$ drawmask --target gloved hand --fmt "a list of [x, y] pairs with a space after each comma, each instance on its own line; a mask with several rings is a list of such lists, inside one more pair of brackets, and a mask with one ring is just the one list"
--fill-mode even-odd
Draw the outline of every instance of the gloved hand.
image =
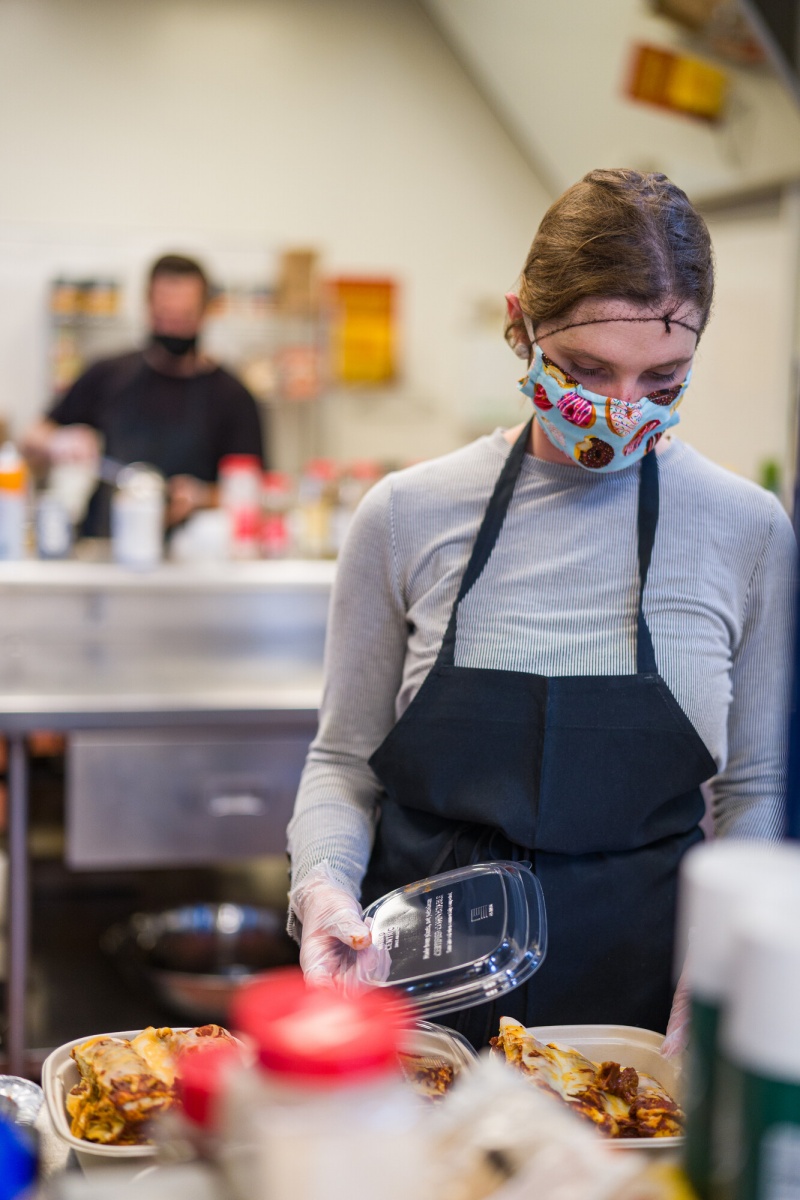
[[177, 475], [170, 478], [167, 485], [168, 503], [166, 523], [170, 527], [180, 522], [196, 510], [214, 506], [217, 490], [215, 486], [189, 475]]
[[327, 862], [322, 862], [310, 870], [300, 883], [290, 891], [290, 905], [302, 924], [300, 965], [307, 980], [311, 983], [343, 987], [348, 990], [385, 981], [389, 973], [391, 962], [388, 951], [373, 944], [369, 924], [364, 921], [361, 908], [357, 901], [334, 877]]
[[688, 1039], [690, 1019], [690, 993], [685, 967], [676, 988], [665, 1038], [661, 1048], [661, 1054], [667, 1058], [677, 1057], [685, 1050]]
[[61, 426], [53, 430], [49, 445], [49, 457], [54, 464], [77, 463], [96, 470], [100, 456], [100, 441], [98, 433], [89, 426], [81, 424]]

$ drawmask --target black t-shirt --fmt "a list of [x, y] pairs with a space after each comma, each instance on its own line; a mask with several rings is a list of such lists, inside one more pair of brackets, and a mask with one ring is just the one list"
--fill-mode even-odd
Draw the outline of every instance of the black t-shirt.
[[[258, 408], [251, 394], [222, 366], [187, 378], [163, 374], [150, 366], [140, 351], [97, 362], [81, 375], [48, 415], [52, 421], [62, 425], [85, 423], [103, 435], [106, 456], [124, 463], [145, 462], [157, 467], [167, 478], [185, 473], [206, 482], [216, 481], [219, 461], [228, 454], [255, 454], [263, 461], [262, 433]], [[98, 537], [108, 533], [108, 495], [101, 492], [93, 500], [84, 532]]]

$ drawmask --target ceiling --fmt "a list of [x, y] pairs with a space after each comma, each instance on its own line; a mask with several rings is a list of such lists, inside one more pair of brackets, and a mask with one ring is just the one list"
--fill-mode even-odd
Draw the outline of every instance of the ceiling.
[[623, 95], [634, 43], [643, 42], [668, 47], [689, 47], [678, 25], [649, 13], [645, 0], [421, 0], [427, 11], [554, 197], [588, 170], [601, 165], [663, 171], [699, 201], [722, 198], [800, 179], [800, 109], [770, 68], [726, 67], [731, 76], [728, 107], [724, 119], [715, 125], [688, 116], [672, 115]]

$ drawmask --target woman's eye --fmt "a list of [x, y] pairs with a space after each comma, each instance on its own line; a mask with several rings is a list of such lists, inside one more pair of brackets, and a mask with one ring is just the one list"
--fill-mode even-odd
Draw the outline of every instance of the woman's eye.
[[574, 373], [581, 374], [587, 376], [597, 376], [603, 373], [603, 368], [594, 368], [582, 366], [576, 363], [577, 364], [572, 364], [572, 369]]
[[667, 384], [673, 381], [677, 374], [677, 370], [674, 370], [668, 374], [664, 374], [653, 372], [647, 372], [650, 378], [663, 384]]

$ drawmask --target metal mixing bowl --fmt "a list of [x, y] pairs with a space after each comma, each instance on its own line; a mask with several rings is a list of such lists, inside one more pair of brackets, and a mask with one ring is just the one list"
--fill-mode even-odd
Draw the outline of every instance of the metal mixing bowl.
[[126, 973], [134, 972], [146, 981], [165, 1004], [197, 1022], [225, 1019], [231, 994], [241, 985], [266, 970], [297, 962], [298, 948], [285, 932], [285, 915], [272, 909], [226, 903], [218, 904], [201, 903], [153, 914], [135, 913], [126, 924], [111, 927], [102, 943]]

